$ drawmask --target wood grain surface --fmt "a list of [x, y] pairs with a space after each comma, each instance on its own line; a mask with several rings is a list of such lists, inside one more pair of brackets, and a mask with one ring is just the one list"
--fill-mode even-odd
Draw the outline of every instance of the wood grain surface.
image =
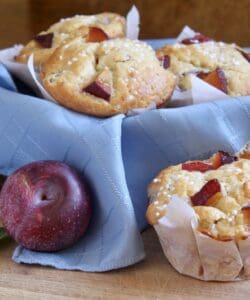
[[235, 42], [243, 46], [250, 46], [250, 36], [249, 32], [250, 24], [250, 0], [175, 0], [127, 0], [123, 1], [111, 0], [107, 1], [97, 0], [0, 0], [0, 48], [9, 46], [15, 43], [26, 43], [39, 32], [45, 29], [54, 22], [58, 21], [61, 17], [72, 16], [76, 14], [93, 14], [104, 11], [111, 11], [126, 15], [132, 4], [136, 4], [141, 14], [141, 38], [158, 38], [175, 37], [180, 31], [184, 25], [189, 25], [195, 29], [215, 39], [222, 40], [229, 42]]
[[148, 229], [143, 234], [143, 238], [147, 255], [145, 260], [133, 266], [124, 269], [103, 273], [89, 273], [57, 270], [50, 268], [36, 266], [18, 265], [11, 261], [11, 253], [15, 246], [13, 242], [7, 241], [0, 245], [0, 299], [63, 299], [152, 299], [163, 299], [180, 300], [185, 299], [189, 300], [194, 299], [201, 300], [205, 299], [228, 300], [232, 299], [243, 300], [249, 299], [250, 289], [250, 281], [230, 283], [222, 283], [204, 282], [181, 275], [174, 270], [169, 264], [164, 256], [155, 233], [152, 229]]

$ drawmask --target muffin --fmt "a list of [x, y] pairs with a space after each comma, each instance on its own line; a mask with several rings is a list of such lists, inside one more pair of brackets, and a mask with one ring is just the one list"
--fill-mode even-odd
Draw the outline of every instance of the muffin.
[[110, 116], [121, 113], [126, 113], [130, 110], [136, 108], [145, 108], [152, 104], [161, 107], [167, 103], [175, 87], [175, 76], [169, 71], [164, 69], [157, 58], [153, 49], [148, 45], [142, 41], [126, 39], [127, 38], [108, 40], [98, 43], [86, 43], [84, 38], [78, 37], [59, 47], [55, 51], [43, 65], [41, 72], [41, 76], [42, 82], [45, 88], [57, 102], [73, 110], [84, 113], [101, 117]]
[[62, 19], [48, 28], [47, 30], [40, 33], [29, 42], [20, 52], [16, 59], [17, 62], [22, 63], [26, 63], [30, 55], [34, 54], [34, 62], [37, 69], [47, 60], [57, 47], [76, 37], [80, 36], [87, 42], [98, 42], [103, 40], [121, 37], [125, 37], [126, 33], [126, 21], [124, 17], [114, 13], [102, 13], [95, 15], [77, 15], [70, 18]]
[[[190, 161], [174, 166], [169, 167], [161, 172], [152, 182], [149, 186], [148, 192], [150, 203], [146, 215], [148, 222], [154, 226], [158, 234], [165, 253], [172, 265], [181, 273], [205, 280], [219, 280], [223, 281], [234, 280], [240, 276], [245, 279], [250, 276], [249, 262], [250, 256], [250, 244], [249, 239], [250, 227], [250, 160], [241, 155], [234, 156], [220, 150], [209, 159], [204, 161]], [[185, 226], [179, 225], [186, 220]], [[173, 217], [175, 213], [175, 222], [171, 221]], [[175, 211], [170, 206], [176, 206]], [[192, 267], [188, 267], [191, 263]]]
[[161, 61], [162, 60], [167, 61], [167, 66], [178, 78], [178, 85], [183, 90], [187, 90], [191, 89], [191, 85], [190, 74], [194, 74], [214, 87], [231, 96], [241, 96], [250, 95], [250, 54], [236, 45], [220, 42], [216, 42], [200, 34], [196, 34], [193, 38], [183, 40], [182, 42], [171, 45], [167, 45], [162, 48], [157, 50], [157, 55]]

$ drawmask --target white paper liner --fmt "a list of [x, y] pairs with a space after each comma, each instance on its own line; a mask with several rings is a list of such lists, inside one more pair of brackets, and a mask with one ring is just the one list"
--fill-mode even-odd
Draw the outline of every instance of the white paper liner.
[[30, 73], [26, 64], [23, 64], [15, 62], [15, 58], [21, 50], [23, 47], [23, 45], [15, 45], [12, 47], [1, 50], [0, 51], [0, 62], [3, 63], [7, 70], [12, 74], [21, 80], [28, 85], [35, 91], [37, 91], [37, 86], [32, 77]]
[[194, 229], [193, 231], [196, 239], [197, 248], [199, 253], [201, 264], [203, 268], [203, 272], [202, 279], [208, 281], [232, 281], [236, 280], [240, 273], [243, 267], [243, 263], [238, 249], [234, 241], [219, 241], [211, 238]]
[[[174, 196], [168, 205], [168, 217], [164, 217], [159, 220], [159, 224], [155, 225], [154, 227], [158, 235], [164, 252], [169, 261], [174, 268], [178, 271], [183, 274], [189, 275], [196, 278], [199, 278], [201, 267], [201, 263], [199, 260], [199, 256], [190, 222], [191, 219], [196, 219], [193, 209], [176, 196]], [[180, 207], [182, 207], [182, 211], [180, 216]]]
[[250, 279], [250, 240], [249, 238], [245, 240], [242, 240], [238, 241], [238, 247], [240, 254], [241, 257], [243, 262], [244, 268], [244, 274], [245, 278], [246, 278]]
[[33, 58], [33, 53], [29, 58], [27, 64], [28, 72], [31, 74], [32, 78], [32, 79], [35, 83], [37, 88], [38, 88], [40, 96], [45, 99], [53, 102], [57, 102], [45, 89], [42, 84], [41, 81], [38, 71], [37, 73], [35, 70]]
[[126, 32], [127, 38], [134, 39], [138, 39], [139, 35], [140, 27], [140, 17], [139, 12], [135, 5], [134, 4], [128, 13], [126, 19]]
[[250, 239], [242, 240], [237, 242], [233, 241], [220, 241], [213, 239], [208, 236], [201, 233], [197, 230], [197, 218], [194, 210], [186, 201], [174, 195], [167, 206], [167, 215], [160, 219], [154, 227], [157, 233], [165, 255], [173, 267], [182, 274], [207, 281], [233, 281], [246, 279], [250, 278]]
[[196, 76], [192, 74], [190, 74], [190, 76], [192, 88], [191, 90], [192, 98], [194, 104], [207, 102], [217, 100], [229, 99], [233, 97], [231, 97], [224, 93], [220, 90], [207, 83]]
[[40, 78], [39, 73], [35, 71], [35, 69], [33, 61], [33, 54], [28, 58], [27, 64], [23, 64], [15, 62], [15, 56], [20, 52], [23, 47], [22, 45], [15, 45], [15, 46], [0, 51], [0, 62], [4, 64], [4, 65], [10, 73], [14, 75], [22, 81], [32, 88], [36, 95], [47, 100], [55, 102], [57, 101], [51, 97], [49, 94], [42, 85]]
[[188, 26], [185, 26], [182, 30], [180, 34], [178, 35], [176, 39], [176, 43], [180, 43], [183, 40], [189, 38], [191, 38], [197, 33]]
[[182, 91], [176, 87], [171, 98], [171, 100], [168, 105], [168, 107], [174, 107], [185, 106], [193, 104], [193, 101], [192, 90]]

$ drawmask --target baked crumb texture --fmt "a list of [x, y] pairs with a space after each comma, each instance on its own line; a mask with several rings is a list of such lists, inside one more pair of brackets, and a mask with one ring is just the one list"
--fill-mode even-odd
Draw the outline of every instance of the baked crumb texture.
[[[250, 218], [250, 160], [245, 158], [244, 150], [241, 157], [231, 159], [220, 166], [214, 164], [217, 153], [210, 160], [204, 161], [189, 162], [170, 167], [162, 171], [152, 182], [149, 187], [148, 192], [151, 204], [149, 206], [146, 214], [149, 223], [153, 225], [158, 223], [159, 218], [167, 215], [167, 205], [172, 195], [177, 195], [189, 203], [195, 211], [198, 218], [198, 230], [203, 233], [215, 239], [224, 241], [233, 240], [239, 240], [247, 238], [249, 234]], [[206, 167], [201, 168], [202, 164], [210, 166], [205, 172]], [[200, 168], [203, 171], [193, 170], [190, 169]]]

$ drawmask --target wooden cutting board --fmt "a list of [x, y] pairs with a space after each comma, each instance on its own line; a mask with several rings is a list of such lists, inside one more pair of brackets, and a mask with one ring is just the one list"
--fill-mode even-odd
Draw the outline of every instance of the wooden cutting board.
[[148, 229], [143, 233], [143, 237], [147, 256], [144, 261], [133, 266], [124, 269], [103, 273], [87, 273], [75, 271], [62, 271], [38, 266], [18, 265], [11, 261], [11, 255], [15, 245], [12, 241], [8, 240], [0, 244], [0, 299], [61, 299], [160, 299], [220, 299], [240, 299], [245, 300], [250, 299], [250, 281], [226, 283], [202, 282], [179, 274], [170, 266], [164, 256], [155, 233], [152, 229]]

